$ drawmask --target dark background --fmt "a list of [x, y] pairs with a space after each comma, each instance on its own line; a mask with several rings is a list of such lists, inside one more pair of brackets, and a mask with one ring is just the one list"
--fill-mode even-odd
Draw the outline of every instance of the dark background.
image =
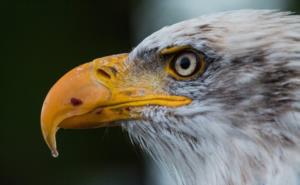
[[[135, 0], [105, 1], [78, 0], [70, 1], [56, 1], [25, 0], [21, 1], [2, 1], [0, 8], [0, 50], [1, 55], [0, 64], [1, 68], [0, 115], [0, 185], [97, 185], [102, 184], [115, 185], [140, 185], [147, 184], [145, 158], [140, 150], [132, 146], [125, 132], [118, 128], [73, 131], [63, 130], [58, 133], [58, 145], [60, 152], [59, 158], [55, 159], [51, 157], [50, 152], [43, 140], [40, 129], [40, 112], [43, 100], [49, 89], [60, 76], [75, 66], [99, 57], [116, 53], [129, 52], [134, 45], [132, 35], [131, 12], [135, 11], [141, 1]], [[288, 5], [290, 10], [298, 12], [300, 8], [300, 2], [295, 0]]]

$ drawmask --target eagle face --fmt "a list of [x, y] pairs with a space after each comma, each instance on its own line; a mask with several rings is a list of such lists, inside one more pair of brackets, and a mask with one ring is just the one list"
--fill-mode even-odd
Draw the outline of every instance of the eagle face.
[[57, 155], [55, 135], [58, 128], [95, 128], [114, 124], [120, 125], [128, 131], [132, 141], [147, 151], [161, 167], [166, 169], [173, 178], [174, 184], [183, 185], [261, 185], [298, 184], [299, 145], [299, 92], [299, 66], [300, 48], [298, 43], [300, 39], [300, 18], [289, 13], [264, 10], [242, 10], [204, 16], [165, 27], [146, 38], [131, 53], [100, 58], [73, 69], [58, 81], [51, 89], [45, 100], [42, 111], [41, 120], [43, 135], [53, 154]]

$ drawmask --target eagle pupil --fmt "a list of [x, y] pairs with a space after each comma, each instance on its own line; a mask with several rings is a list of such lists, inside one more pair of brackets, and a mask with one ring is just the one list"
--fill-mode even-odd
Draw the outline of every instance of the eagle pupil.
[[190, 67], [191, 63], [189, 58], [185, 57], [181, 59], [180, 63], [180, 67], [183, 69], [188, 69]]

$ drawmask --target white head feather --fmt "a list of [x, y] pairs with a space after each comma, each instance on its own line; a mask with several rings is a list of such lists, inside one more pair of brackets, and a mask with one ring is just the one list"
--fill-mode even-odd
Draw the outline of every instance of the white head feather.
[[299, 149], [300, 129], [300, 82], [300, 17], [289, 13], [264, 10], [242, 10], [209, 15], [186, 21], [171, 26], [165, 27], [151, 35], [139, 44], [130, 54], [128, 62], [140, 62], [135, 68], [146, 68], [145, 66], [158, 66], [158, 52], [166, 47], [188, 45], [205, 54], [210, 63], [205, 73], [199, 79], [192, 81], [177, 81], [173, 79], [168, 79], [168, 91], [173, 94], [187, 96], [194, 100], [190, 105], [178, 108], [148, 107], [143, 110], [144, 121], [134, 121], [123, 123], [123, 127], [128, 131], [133, 141], [144, 149], [164, 168], [169, 172], [177, 185], [296, 185], [300, 183], [299, 176], [299, 165], [300, 153]]

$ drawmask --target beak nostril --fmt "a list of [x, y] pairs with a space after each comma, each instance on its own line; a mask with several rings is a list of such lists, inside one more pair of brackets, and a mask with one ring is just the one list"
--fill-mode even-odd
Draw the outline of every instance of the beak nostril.
[[111, 79], [111, 75], [102, 69], [97, 69], [97, 73], [102, 76], [106, 78]]

